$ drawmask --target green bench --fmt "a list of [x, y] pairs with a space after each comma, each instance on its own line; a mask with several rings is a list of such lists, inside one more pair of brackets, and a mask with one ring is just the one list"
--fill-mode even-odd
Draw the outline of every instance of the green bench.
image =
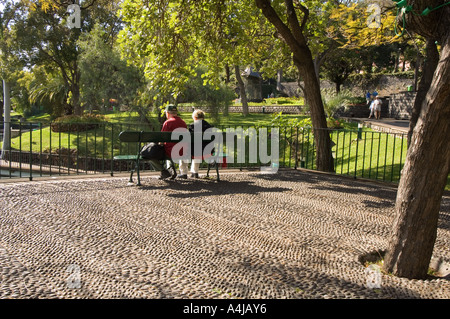
[[[141, 162], [148, 161], [148, 159], [144, 159], [140, 154], [141, 149], [145, 144], [153, 142], [156, 143], [165, 143], [169, 142], [176, 143], [180, 141], [183, 137], [173, 138], [172, 132], [157, 132], [135, 131], [122, 131], [119, 135], [120, 142], [129, 143], [135, 143], [138, 145], [137, 150], [137, 154], [119, 155], [113, 157], [115, 161], [128, 161], [135, 164], [131, 171], [129, 182], [133, 184], [133, 175], [136, 171], [137, 179], [137, 185], [141, 186], [140, 175], [140, 170]], [[226, 153], [220, 152], [211, 156], [216, 159], [216, 160], [208, 162], [207, 171], [207, 177], [209, 177], [210, 170], [214, 167], [216, 171], [217, 181], [220, 181], [219, 172], [219, 163], [217, 162], [217, 158], [221, 157], [223, 159], [227, 157]], [[172, 171], [172, 180], [177, 176], [175, 164], [171, 158], [168, 157], [164, 159], [164, 166], [167, 170]], [[191, 141], [194, 141], [194, 133], [191, 133]], [[223, 135], [223, 140], [225, 144], [225, 135]], [[211, 140], [204, 140], [210, 142], [210, 141]]]

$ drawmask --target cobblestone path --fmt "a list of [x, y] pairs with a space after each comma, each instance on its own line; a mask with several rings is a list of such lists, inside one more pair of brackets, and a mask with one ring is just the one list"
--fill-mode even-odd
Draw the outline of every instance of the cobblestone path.
[[[218, 298], [370, 298], [450, 298], [450, 282], [448, 277], [433, 277], [427, 280], [412, 280], [376, 273], [376, 287], [368, 280], [373, 274], [358, 260], [362, 254], [385, 249], [392, 224], [395, 190], [388, 187], [326, 175], [291, 170], [272, 175], [253, 173], [222, 174], [220, 183], [210, 180], [160, 181], [154, 176], [143, 177], [143, 187], [127, 186], [127, 177], [24, 182], [0, 184], [0, 298]], [[434, 257], [450, 262], [450, 198], [444, 196]]]

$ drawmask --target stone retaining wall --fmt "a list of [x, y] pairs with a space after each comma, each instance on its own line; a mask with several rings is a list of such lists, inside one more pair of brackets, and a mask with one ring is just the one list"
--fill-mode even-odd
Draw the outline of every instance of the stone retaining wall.
[[416, 92], [412, 92], [406, 91], [408, 92], [401, 92], [396, 94], [392, 94], [390, 98], [389, 109], [389, 117], [399, 119], [410, 119], [416, 95]]
[[[365, 104], [359, 104], [350, 106], [346, 108], [342, 108], [337, 111], [336, 112], [334, 116], [338, 117], [357, 118], [368, 118], [369, 114], [370, 114], [370, 110], [368, 105], [364, 103]], [[381, 110], [381, 118], [384, 118], [389, 117], [389, 98], [382, 97], [384, 98], [381, 98], [382, 103]]]
[[[286, 114], [297, 114], [302, 112], [304, 105], [269, 105], [265, 106], [249, 106], [249, 113], [277, 113], [282, 112]], [[229, 113], [242, 113], [242, 106], [231, 106], [227, 109]], [[179, 106], [178, 109], [181, 112], [191, 112], [197, 108], [193, 107], [187, 107]], [[206, 107], [198, 107], [208, 113], [210, 113], [210, 109]]]

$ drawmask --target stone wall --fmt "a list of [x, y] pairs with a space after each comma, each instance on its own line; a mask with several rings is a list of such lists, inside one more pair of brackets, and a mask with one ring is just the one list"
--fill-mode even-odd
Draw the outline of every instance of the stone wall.
[[[344, 109], [344, 108], [338, 109], [334, 115], [334, 116], [338, 117], [359, 118], [368, 118], [369, 114], [370, 114], [370, 110], [368, 105], [364, 103], [364, 104], [351, 105]], [[380, 116], [383, 118], [389, 117], [389, 98], [381, 98], [382, 103]]]
[[[404, 78], [392, 75], [381, 75], [369, 83], [363, 85], [360, 83], [355, 83], [349, 80], [348, 80], [341, 86], [341, 90], [350, 90], [353, 95], [364, 97], [367, 91], [373, 92], [376, 89], [380, 96], [387, 96], [407, 90], [407, 87], [414, 84], [414, 80], [411, 78]], [[302, 96], [303, 94], [296, 82], [282, 82], [283, 94], [289, 96]], [[329, 90], [335, 92], [335, 84], [327, 80], [321, 80], [321, 89]]]
[[[298, 114], [302, 112], [304, 105], [268, 105], [264, 106], [249, 106], [249, 113], [277, 113], [282, 112], [285, 114]], [[242, 113], [242, 106], [231, 106], [227, 109], [229, 113]], [[178, 109], [181, 112], [191, 112], [196, 108], [192, 107], [187, 107], [179, 106]], [[203, 108], [199, 107], [206, 113], [210, 113], [210, 111], [207, 107]]]
[[402, 92], [390, 95], [389, 110], [389, 117], [399, 119], [409, 119], [411, 115], [416, 95], [416, 92]]

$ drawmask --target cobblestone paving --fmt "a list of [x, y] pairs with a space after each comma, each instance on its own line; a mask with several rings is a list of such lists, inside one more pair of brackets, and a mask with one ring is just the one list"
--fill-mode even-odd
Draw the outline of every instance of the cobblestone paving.
[[[220, 183], [210, 180], [159, 181], [155, 176], [144, 176], [142, 187], [128, 186], [126, 177], [9, 183], [0, 183], [0, 298], [264, 298], [450, 298], [450, 283], [448, 277], [434, 277], [427, 280], [409, 280], [377, 273], [379, 287], [370, 286], [368, 269], [358, 260], [362, 254], [385, 249], [393, 218], [395, 190], [380, 185], [299, 171], [289, 171], [271, 175], [252, 173], [222, 174]], [[450, 262], [450, 198], [444, 196], [434, 257]]]

